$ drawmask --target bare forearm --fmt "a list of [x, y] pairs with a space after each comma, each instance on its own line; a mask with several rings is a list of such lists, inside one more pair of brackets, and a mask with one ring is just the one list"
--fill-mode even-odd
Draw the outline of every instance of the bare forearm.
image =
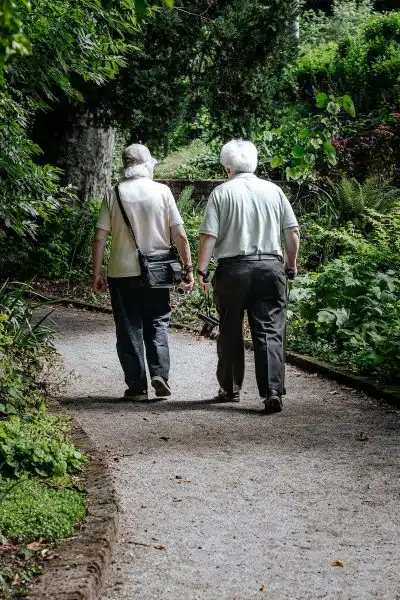
[[102, 273], [102, 267], [104, 256], [105, 244], [108, 233], [102, 230], [97, 230], [94, 242], [92, 248], [92, 256], [93, 274], [98, 275]]
[[191, 265], [191, 253], [189, 244], [185, 230], [182, 226], [179, 226], [171, 228], [171, 237], [173, 242], [179, 253], [183, 265]]
[[287, 264], [292, 267], [296, 267], [300, 241], [300, 232], [298, 228], [292, 228], [285, 230], [285, 243], [287, 259]]
[[199, 250], [198, 265], [198, 269], [201, 271], [206, 272], [207, 270], [213, 254], [216, 242], [216, 237], [206, 234], [200, 234]]

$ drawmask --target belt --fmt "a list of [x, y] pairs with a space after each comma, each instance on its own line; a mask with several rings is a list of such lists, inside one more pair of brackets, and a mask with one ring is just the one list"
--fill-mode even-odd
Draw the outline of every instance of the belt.
[[282, 257], [278, 255], [270, 254], [253, 254], [249, 255], [240, 255], [229, 257], [222, 258], [218, 260], [218, 263], [228, 262], [245, 261], [252, 261], [275, 260], [279, 260], [282, 264], [283, 260]]

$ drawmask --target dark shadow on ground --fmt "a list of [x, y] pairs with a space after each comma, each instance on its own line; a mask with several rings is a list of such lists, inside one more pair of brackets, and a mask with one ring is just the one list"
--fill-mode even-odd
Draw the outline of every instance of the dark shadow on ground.
[[153, 411], [155, 407], [162, 412], [186, 411], [207, 410], [215, 411], [220, 410], [239, 412], [243, 414], [265, 414], [260, 399], [258, 407], [251, 408], [236, 402], [225, 402], [219, 401], [213, 398], [208, 399], [184, 401], [172, 401], [161, 398], [152, 398], [143, 402], [134, 402], [118, 397], [89, 396], [87, 397], [69, 397], [59, 398], [58, 402], [66, 407], [83, 408], [86, 410], [101, 410], [105, 408], [111, 408], [114, 406], [119, 409], [123, 408], [130, 412], [140, 412]]

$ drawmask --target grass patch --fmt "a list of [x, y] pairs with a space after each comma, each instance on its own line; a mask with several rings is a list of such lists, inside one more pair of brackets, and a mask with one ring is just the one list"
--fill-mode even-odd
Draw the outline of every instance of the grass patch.
[[163, 160], [158, 163], [155, 169], [154, 177], [160, 179], [171, 179], [176, 178], [176, 171], [182, 164], [202, 154], [206, 153], [210, 150], [208, 146], [204, 141], [198, 139], [192, 141], [189, 145], [185, 146], [178, 151], [172, 152]]
[[55, 489], [50, 487], [37, 478], [26, 478], [19, 482], [4, 496], [5, 492], [17, 481], [13, 479], [1, 480], [0, 485], [0, 532], [4, 537], [27, 541], [43, 537], [59, 540], [73, 535], [76, 523], [82, 520], [86, 515], [85, 500], [85, 494], [69, 489]]

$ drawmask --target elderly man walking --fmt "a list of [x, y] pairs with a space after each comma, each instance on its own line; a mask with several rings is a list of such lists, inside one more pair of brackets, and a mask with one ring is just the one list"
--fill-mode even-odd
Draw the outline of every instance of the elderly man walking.
[[[257, 149], [250, 141], [234, 140], [225, 145], [221, 152], [221, 163], [230, 179], [215, 189], [210, 195], [201, 228], [198, 267], [199, 283], [204, 289], [208, 289], [208, 266], [213, 254], [218, 265], [212, 282], [220, 321], [220, 330], [217, 345], [218, 358], [217, 377], [220, 387], [217, 398], [227, 401], [239, 401], [244, 375], [243, 319], [246, 309], [254, 347], [257, 386], [267, 413], [282, 411], [282, 395], [284, 391], [284, 338], [286, 323], [286, 273], [297, 274], [296, 263], [299, 245], [299, 230], [296, 218], [289, 202], [282, 190], [271, 182], [259, 179], [254, 173], [257, 167]], [[284, 262], [281, 236], [283, 231], [286, 258]]]
[[[148, 399], [148, 388], [145, 364], [145, 351], [152, 384], [158, 397], [168, 396], [172, 393], [168, 382], [170, 363], [168, 340], [168, 328], [170, 316], [170, 296], [168, 288], [152, 288], [142, 285], [141, 272], [138, 256], [138, 249], [147, 256], [168, 254], [172, 240], [179, 253], [183, 264], [183, 291], [191, 291], [193, 283], [190, 249], [182, 220], [170, 189], [166, 186], [152, 180], [155, 162], [146, 146], [134, 143], [123, 151], [124, 179], [117, 187], [109, 190], [102, 204], [93, 247], [93, 289], [97, 292], [105, 291], [107, 286], [102, 267], [106, 237], [111, 234], [112, 238], [108, 272], [108, 280], [117, 337], [117, 351], [128, 388], [123, 396], [136, 402]], [[117, 193], [132, 232], [128, 228], [118, 202]]]

